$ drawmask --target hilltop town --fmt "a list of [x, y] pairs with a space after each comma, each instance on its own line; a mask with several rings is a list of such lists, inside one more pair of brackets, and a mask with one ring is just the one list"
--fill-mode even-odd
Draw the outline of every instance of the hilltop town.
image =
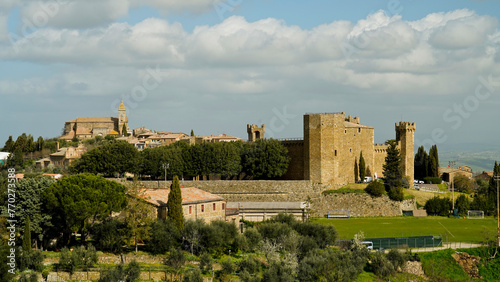
[[[101, 251], [119, 253], [131, 248], [157, 254], [169, 253], [164, 262], [174, 269], [184, 269], [171, 263], [174, 255], [183, 256], [182, 246], [203, 261], [206, 251], [216, 258], [231, 252], [259, 252], [273, 238], [284, 248], [286, 239], [267, 234], [264, 227], [255, 228], [253, 223], [283, 224], [302, 238], [316, 238], [309, 242], [321, 250], [340, 242], [332, 226], [314, 223], [320, 218], [335, 219], [411, 216], [420, 218], [433, 215], [482, 217], [494, 214], [492, 187], [494, 177], [500, 170], [496, 163], [493, 172], [474, 173], [469, 166], [439, 166], [438, 146], [432, 146], [427, 154], [423, 145], [415, 151], [414, 136], [417, 126], [414, 122], [400, 121], [395, 123], [395, 136], [388, 136], [385, 144], [374, 144], [374, 127], [363, 125], [359, 118], [343, 113], [306, 113], [303, 117], [303, 139], [266, 139], [265, 125], [246, 124], [247, 140], [223, 134], [206, 136], [141, 128], [131, 129], [123, 101], [118, 107], [118, 117], [79, 117], [66, 122], [61, 136], [50, 139], [38, 138], [36, 143], [31, 135], [20, 135], [15, 142], [11, 136], [3, 148], [2, 158], [3, 184], [12, 179], [17, 187], [17, 202], [23, 209], [19, 216], [20, 229], [39, 236], [29, 240], [36, 249], [51, 250], [90, 242]], [[50, 268], [61, 267], [69, 274], [46, 273], [48, 279], [74, 279], [70, 262], [64, 262], [62, 258]], [[365, 245], [355, 237], [351, 252], [360, 257], [368, 257]], [[78, 256], [95, 255], [95, 247], [80, 247]], [[42, 270], [40, 265], [20, 262], [22, 269]], [[383, 239], [370, 239], [370, 247], [383, 248]], [[20, 253], [24, 257], [38, 255], [38, 264], [43, 257], [39, 251]], [[155, 257], [134, 257], [141, 263], [154, 263]], [[229, 232], [217, 239], [202, 232]], [[221, 281], [231, 276], [222, 262]], [[309, 256], [305, 245], [296, 250], [300, 256]], [[156, 269], [153, 275], [156, 279], [168, 270]], [[353, 279], [362, 268], [361, 262], [351, 274]], [[210, 271], [202, 266], [198, 276], [208, 275]], [[94, 280], [101, 279], [107, 274], [92, 273]], [[263, 277], [269, 274], [272, 268], [264, 268]], [[95, 265], [104, 258], [96, 258], [89, 265]], [[85, 270], [85, 266], [75, 262], [74, 267]], [[71, 256], [66, 248], [60, 256]], [[107, 235], [117, 242], [104, 241]], [[211, 245], [219, 239], [221, 246]], [[308, 277], [299, 271], [297, 277]], [[258, 273], [249, 274], [253, 277], [261, 277]], [[418, 240], [406, 236], [406, 240]], [[165, 234], [172, 237], [166, 241]]]

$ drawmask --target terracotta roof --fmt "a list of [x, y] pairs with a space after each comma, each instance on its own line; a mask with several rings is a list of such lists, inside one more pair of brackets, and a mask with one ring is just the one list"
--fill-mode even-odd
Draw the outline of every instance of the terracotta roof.
[[91, 133], [90, 129], [84, 128], [77, 128], [76, 133], [76, 135], [90, 135]]
[[360, 124], [353, 123], [351, 122], [345, 121], [344, 124], [345, 127], [348, 128], [369, 128], [373, 129], [374, 127], [364, 125]]
[[[182, 202], [183, 205], [194, 203], [206, 202], [221, 201], [224, 199], [218, 196], [194, 187], [190, 187], [188, 188], [181, 188]], [[149, 189], [143, 189], [147, 201], [157, 206], [162, 206], [166, 205], [168, 200], [168, 196], [170, 192], [170, 188], [147, 188]]]
[[66, 122], [104, 122], [114, 122], [114, 119], [118, 119], [115, 117], [77, 117], [77, 118]]
[[60, 137], [59, 139], [72, 140], [75, 135], [74, 131], [72, 131], [67, 134]]
[[68, 148], [67, 147], [63, 147], [65, 148], [62, 148], [58, 151], [54, 153], [50, 154], [50, 156], [65, 156], [66, 154], [66, 152]]

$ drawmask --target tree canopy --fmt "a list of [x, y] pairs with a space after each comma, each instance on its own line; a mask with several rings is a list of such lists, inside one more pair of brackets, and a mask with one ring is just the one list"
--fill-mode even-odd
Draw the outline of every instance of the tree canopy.
[[135, 146], [125, 141], [110, 141], [110, 142], [98, 147], [92, 149], [73, 162], [70, 170], [75, 173], [86, 172], [96, 174], [102, 174], [106, 176], [112, 176], [116, 173], [122, 174], [126, 172], [138, 172], [139, 162], [139, 153]]
[[127, 201], [124, 186], [116, 182], [107, 180], [103, 177], [90, 174], [80, 174], [63, 178], [44, 190], [43, 199], [47, 207], [51, 212], [53, 224], [67, 237], [73, 231], [80, 231], [83, 238], [89, 224], [93, 225], [96, 220], [102, 220], [106, 218], [114, 211], [121, 211], [126, 205]]

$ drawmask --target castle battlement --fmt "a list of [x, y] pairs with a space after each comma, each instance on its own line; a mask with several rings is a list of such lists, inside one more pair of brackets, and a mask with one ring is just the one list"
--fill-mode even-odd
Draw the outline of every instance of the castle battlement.
[[406, 122], [400, 121], [400, 122], [395, 124], [396, 131], [397, 130], [402, 130], [411, 131], [415, 131], [416, 127], [414, 122]]

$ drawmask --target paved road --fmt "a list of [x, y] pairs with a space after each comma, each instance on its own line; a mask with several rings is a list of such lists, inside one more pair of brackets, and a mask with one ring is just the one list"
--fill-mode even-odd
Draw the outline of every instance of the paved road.
[[[452, 243], [447, 243], [442, 245], [444, 246], [440, 247], [435, 247], [415, 248], [411, 248], [411, 252], [415, 253], [416, 252], [427, 252], [439, 250], [448, 249], [460, 249], [475, 248], [483, 246], [480, 244], [471, 243], [459, 242], [454, 242]], [[389, 250], [385, 250], [386, 254]], [[404, 251], [403, 248], [402, 251]]]

